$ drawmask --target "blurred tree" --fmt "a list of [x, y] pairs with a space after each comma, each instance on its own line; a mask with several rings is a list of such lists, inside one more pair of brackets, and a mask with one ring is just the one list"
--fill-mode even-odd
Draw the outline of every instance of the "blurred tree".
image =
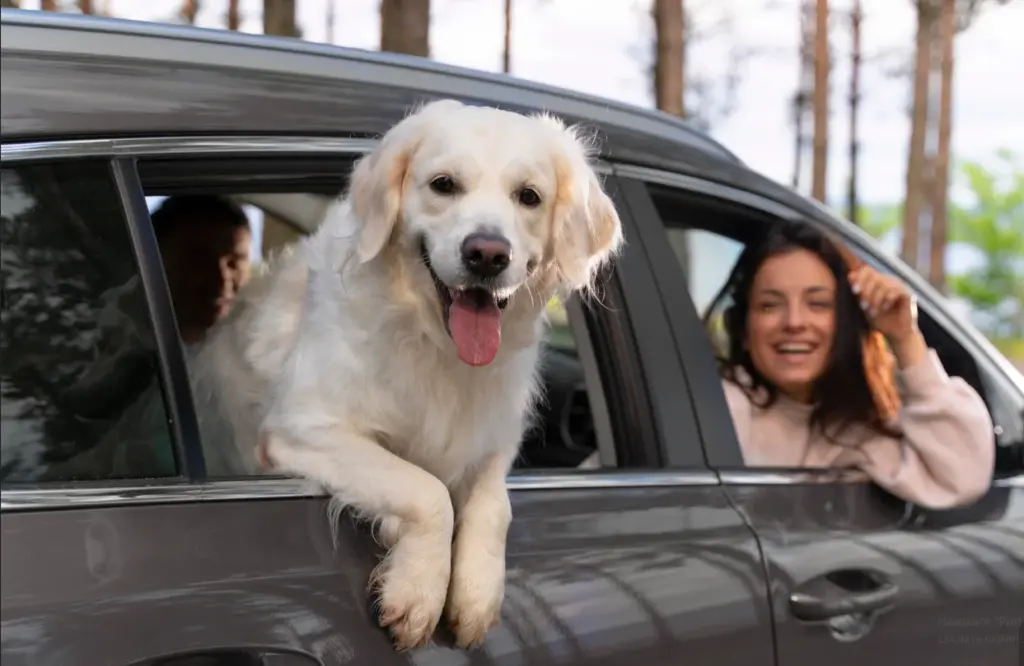
[[239, 7], [239, 0], [229, 0], [226, 15], [226, 26], [228, 30], [237, 31], [239, 30], [241, 21]]
[[854, 0], [850, 13], [851, 53], [851, 62], [850, 85], [848, 98], [849, 108], [849, 129], [848, 148], [849, 170], [847, 192], [847, 218], [855, 224], [860, 224], [857, 181], [858, 169], [859, 137], [858, 123], [859, 119], [861, 64], [862, 66], [861, 27], [863, 15], [860, 0]]
[[19, 9], [19, 5], [18, 0], [0, 0], [0, 7]]
[[61, 11], [56, 0], [41, 0], [40, 5], [40, 9], [43, 11], [49, 11], [54, 12]]
[[959, 169], [973, 200], [967, 205], [950, 204], [950, 239], [955, 243], [962, 243], [976, 249], [983, 258], [979, 266], [950, 276], [949, 285], [952, 293], [970, 302], [986, 321], [978, 323], [991, 336], [1014, 339], [1024, 338], [1024, 169], [1014, 152], [999, 151], [995, 168], [988, 168], [977, 162], [964, 162]]
[[794, 132], [794, 160], [791, 184], [794, 189], [799, 188], [803, 171], [803, 163], [804, 151], [807, 140], [805, 133], [805, 121], [810, 109], [810, 101], [814, 83], [813, 73], [814, 61], [813, 55], [814, 35], [814, 11], [812, 0], [800, 0], [799, 10], [800, 30], [799, 57], [799, 72], [797, 88], [792, 100], [792, 105]]
[[682, 118], [686, 117], [685, 90], [686, 24], [683, 0], [655, 0], [652, 10], [655, 28], [655, 49], [654, 66], [655, 102], [658, 109]]
[[326, 0], [325, 31], [325, 42], [333, 45], [335, 38], [335, 26], [336, 22], [335, 7], [335, 0]]
[[956, 0], [942, 0], [938, 26], [940, 85], [937, 146], [933, 164], [932, 187], [929, 271], [929, 280], [934, 287], [941, 291], [946, 291], [945, 261], [948, 230], [948, 190], [950, 145], [952, 130], [952, 111], [954, 38], [956, 26]]
[[84, 15], [91, 15], [95, 14], [92, 0], [78, 0], [78, 7], [80, 12]]
[[827, 196], [827, 171], [829, 120], [829, 80], [831, 65], [828, 29], [829, 19], [829, 7], [828, 0], [816, 0], [815, 11], [814, 52], [814, 82], [812, 106], [814, 123], [813, 130], [813, 154], [811, 196], [824, 204]]
[[503, 59], [503, 72], [508, 75], [511, 70], [511, 43], [512, 21], [512, 0], [504, 0], [504, 36]]
[[184, 0], [179, 11], [180, 18], [186, 23], [190, 25], [194, 25], [200, 8], [200, 0]]
[[[697, 21], [686, 3], [675, 0], [682, 11], [682, 22], [678, 32], [670, 29], [659, 34], [658, 6], [654, 3], [648, 5], [654, 36], [652, 42], [644, 41], [641, 51], [629, 49], [647, 65], [652, 99], [657, 107], [684, 118], [694, 127], [706, 131], [733, 113], [744, 63], [752, 56], [765, 49], [733, 43], [726, 57], [724, 72], [693, 73], [686, 68], [687, 55], [705, 39], [733, 36], [735, 25], [733, 10], [726, 5], [709, 3], [703, 6], [708, 14], [702, 14], [703, 23]], [[659, 70], [659, 38], [662, 46], [667, 46], [666, 40], [678, 37], [682, 55], [665, 62], [668, 70]], [[676, 79], [671, 67], [678, 67], [677, 90], [682, 91], [677, 95], [670, 91], [659, 92], [659, 81]], [[707, 20], [713, 10], [719, 10], [718, 17]], [[659, 97], [665, 103], [659, 104]]]
[[263, 7], [263, 26], [264, 34], [291, 37], [301, 37], [301, 32], [298, 28], [296, 21], [296, 0], [264, 0]]
[[913, 94], [911, 108], [911, 124], [905, 180], [905, 197], [903, 211], [901, 249], [901, 258], [914, 269], [920, 268], [919, 247], [919, 222], [924, 196], [924, 178], [926, 126], [928, 122], [928, 99], [935, 25], [937, 20], [936, 0], [914, 0], [917, 17], [913, 79]]
[[381, 35], [380, 50], [424, 57], [430, 57], [429, 35], [430, 21], [430, 0], [382, 0], [380, 8], [381, 16]]
[[[927, 274], [931, 282], [939, 288], [943, 288], [945, 246], [948, 226], [947, 213], [949, 158], [952, 131], [954, 40], [956, 34], [967, 29], [984, 7], [992, 5], [1006, 5], [1010, 0], [913, 0], [918, 17], [913, 74], [913, 96], [911, 108], [911, 131], [907, 161], [901, 254], [906, 263], [923, 272], [927, 258]], [[929, 224], [928, 244], [929, 252], [923, 256], [921, 244], [922, 222]], [[936, 90], [931, 89], [936, 79], [940, 85]]]

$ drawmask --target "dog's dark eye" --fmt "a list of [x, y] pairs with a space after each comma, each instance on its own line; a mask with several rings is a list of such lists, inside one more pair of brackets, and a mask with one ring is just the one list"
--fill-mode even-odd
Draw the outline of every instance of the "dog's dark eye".
[[518, 192], [518, 196], [519, 202], [523, 205], [529, 207], [536, 207], [541, 203], [541, 199], [538, 193], [533, 188], [524, 188]]
[[448, 176], [438, 176], [429, 183], [432, 190], [439, 194], [446, 195], [454, 193], [456, 189], [456, 185], [453, 179]]

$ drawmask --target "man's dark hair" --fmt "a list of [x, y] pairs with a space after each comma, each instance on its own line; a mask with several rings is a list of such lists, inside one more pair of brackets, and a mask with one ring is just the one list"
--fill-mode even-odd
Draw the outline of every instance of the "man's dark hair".
[[224, 226], [232, 228], [249, 227], [248, 219], [240, 206], [228, 198], [214, 195], [181, 195], [167, 197], [151, 215], [151, 220], [158, 240], [165, 238], [171, 231], [183, 225]]

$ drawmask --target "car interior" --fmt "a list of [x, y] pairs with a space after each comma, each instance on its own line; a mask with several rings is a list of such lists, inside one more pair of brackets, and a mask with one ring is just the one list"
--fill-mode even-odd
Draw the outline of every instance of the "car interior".
[[[344, 190], [353, 159], [335, 156], [324, 158], [287, 158], [159, 159], [140, 161], [138, 169], [145, 195], [151, 202], [166, 196], [186, 194], [214, 194], [230, 198], [250, 211], [258, 209], [263, 232], [253, 241], [260, 248], [257, 261], [268, 257], [315, 230], [331, 202]], [[544, 393], [534, 425], [524, 439], [515, 469], [573, 468], [597, 450], [597, 441], [583, 369], [577, 353], [574, 335], [564, 305], [557, 298], [548, 304], [549, 326], [544, 342], [543, 380]]]

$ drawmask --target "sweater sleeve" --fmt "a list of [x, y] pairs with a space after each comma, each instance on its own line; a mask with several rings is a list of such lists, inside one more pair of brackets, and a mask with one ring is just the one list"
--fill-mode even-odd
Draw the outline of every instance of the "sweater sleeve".
[[970, 504], [988, 491], [994, 466], [995, 448], [993, 423], [981, 396], [963, 380], [947, 374], [934, 350], [930, 349], [924, 361], [901, 371], [907, 393], [899, 422], [904, 434], [901, 442], [884, 436], [874, 436], [861, 449], [868, 461], [862, 466], [876, 483], [899, 497], [928, 508], [941, 509]]

